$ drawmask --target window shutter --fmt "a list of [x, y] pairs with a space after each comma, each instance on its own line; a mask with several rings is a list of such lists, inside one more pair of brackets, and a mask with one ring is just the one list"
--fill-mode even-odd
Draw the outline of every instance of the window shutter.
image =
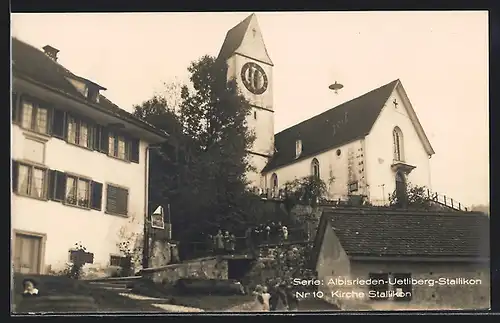
[[17, 162], [13, 160], [12, 163], [12, 186], [13, 192], [17, 192], [18, 174], [18, 164]]
[[54, 183], [55, 183], [53, 200], [59, 201], [63, 201], [65, 196], [66, 182], [66, 177], [65, 173], [57, 171], [55, 171], [55, 179]]
[[131, 148], [130, 157], [130, 161], [135, 163], [139, 163], [139, 151], [140, 143], [138, 139], [132, 139], [131, 142]]
[[93, 181], [91, 184], [91, 208], [100, 211], [102, 208], [102, 198], [103, 184], [98, 182]]
[[98, 151], [100, 150], [101, 142], [101, 132], [102, 126], [98, 125], [97, 124], [94, 128], [93, 141], [93, 150]]
[[18, 96], [16, 92], [12, 92], [12, 121], [15, 123], [19, 121], [19, 116], [18, 109], [19, 111], [18, 104]]
[[56, 188], [56, 171], [54, 170], [50, 170], [49, 168], [48, 173], [48, 189], [47, 196], [49, 200], [54, 200]]
[[109, 134], [108, 130], [104, 127], [101, 128], [100, 143], [100, 150], [98, 151], [108, 154], [109, 150]]
[[61, 139], [65, 139], [65, 112], [57, 109], [54, 109], [52, 115], [52, 135]]

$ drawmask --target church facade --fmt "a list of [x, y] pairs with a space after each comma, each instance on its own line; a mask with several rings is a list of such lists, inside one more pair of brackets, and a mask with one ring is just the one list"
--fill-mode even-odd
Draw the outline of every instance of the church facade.
[[240, 90], [253, 107], [247, 122], [257, 138], [249, 152], [250, 160], [257, 171], [249, 173], [247, 177], [253, 187], [269, 192], [271, 196], [277, 197], [285, 183], [301, 177], [312, 175], [321, 178], [327, 185], [329, 200], [344, 199], [352, 195], [362, 195], [373, 204], [386, 204], [389, 194], [410, 184], [430, 187], [430, 159], [434, 152], [400, 80], [396, 80], [275, 134], [274, 129], [273, 80], [273, 63], [267, 51], [255, 14], [252, 14], [233, 28], [229, 30], [217, 59], [226, 61], [228, 68], [228, 79], [235, 79]]

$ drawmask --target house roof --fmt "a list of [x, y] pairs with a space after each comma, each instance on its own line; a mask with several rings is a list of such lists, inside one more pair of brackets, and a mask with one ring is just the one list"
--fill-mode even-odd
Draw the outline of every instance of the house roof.
[[252, 18], [256, 14], [252, 14], [246, 18], [234, 27], [227, 32], [226, 36], [218, 56], [218, 59], [227, 60], [240, 46], [250, 23]]
[[[12, 68], [13, 74], [36, 82], [76, 99], [83, 100], [87, 99], [65, 78], [70, 77], [97, 86], [104, 90], [102, 86], [74, 74], [60, 64], [51, 59], [40, 50], [13, 37], [12, 38]], [[88, 106], [101, 108], [108, 113], [123, 120], [139, 126], [157, 135], [167, 137], [167, 133], [136, 117], [122, 109], [102, 95], [100, 95], [99, 103], [86, 102]]]
[[[361, 96], [349, 101], [275, 134], [275, 146], [276, 150], [272, 158], [261, 172], [268, 172], [272, 170], [315, 155], [324, 151], [338, 147], [354, 140], [362, 138], [368, 134], [378, 117], [383, 108], [396, 86], [400, 81], [398, 79], [371, 91]], [[296, 153], [295, 146], [296, 140], [301, 140], [302, 144], [302, 152], [299, 158], [296, 158]]]
[[434, 256], [489, 258], [489, 218], [480, 212], [430, 212], [407, 210], [396, 210], [372, 208], [346, 208], [324, 211], [322, 216], [331, 226], [348, 256], [405, 256], [436, 257]]

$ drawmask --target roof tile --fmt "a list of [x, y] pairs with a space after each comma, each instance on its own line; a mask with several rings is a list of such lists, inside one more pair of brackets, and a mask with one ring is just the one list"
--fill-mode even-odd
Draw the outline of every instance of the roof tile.
[[429, 212], [405, 210], [363, 209], [335, 209], [324, 211], [323, 216], [327, 218], [346, 252], [350, 256], [424, 256], [477, 257], [489, 257], [489, 218], [480, 212]]
[[[271, 159], [262, 172], [267, 172], [294, 162], [297, 160], [304, 159], [316, 155], [326, 150], [341, 146], [349, 142], [363, 137], [368, 134], [399, 80], [395, 80], [383, 86], [369, 92], [359, 97], [349, 101], [275, 134], [275, 145], [276, 151]], [[302, 142], [302, 152], [300, 157], [296, 160], [295, 151], [295, 142], [300, 139]]]

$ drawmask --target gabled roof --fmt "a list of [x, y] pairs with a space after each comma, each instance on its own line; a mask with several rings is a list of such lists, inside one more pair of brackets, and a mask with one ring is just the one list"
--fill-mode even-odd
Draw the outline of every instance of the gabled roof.
[[[276, 150], [272, 158], [262, 172], [267, 172], [277, 168], [314, 155], [319, 153], [342, 145], [354, 140], [362, 138], [368, 134], [397, 84], [400, 80], [395, 80], [391, 82], [354, 99], [349, 101], [275, 134], [275, 146]], [[295, 146], [296, 140], [302, 140], [302, 153], [297, 160]]]
[[[72, 73], [67, 69], [47, 56], [40, 50], [13, 37], [12, 38], [12, 67], [13, 75], [19, 76], [43, 85], [76, 99], [83, 101], [87, 100], [67, 79], [68, 77], [97, 86], [104, 90], [103, 87], [93, 82]], [[100, 108], [114, 116], [141, 127], [157, 135], [164, 137], [169, 135], [165, 132], [156, 128], [150, 124], [120, 108], [102, 95], [100, 95], [99, 103], [86, 102], [89, 107], [96, 107]]]
[[252, 18], [256, 14], [252, 14], [246, 18], [237, 25], [228, 31], [218, 56], [218, 59], [225, 60], [232, 56], [233, 53], [238, 49], [242, 42], [244, 37]]
[[337, 208], [323, 211], [322, 220], [326, 220], [333, 229], [341, 244], [348, 256], [397, 257], [419, 257], [489, 258], [489, 218], [480, 212], [429, 212], [409, 210], [396, 210], [377, 208]]

